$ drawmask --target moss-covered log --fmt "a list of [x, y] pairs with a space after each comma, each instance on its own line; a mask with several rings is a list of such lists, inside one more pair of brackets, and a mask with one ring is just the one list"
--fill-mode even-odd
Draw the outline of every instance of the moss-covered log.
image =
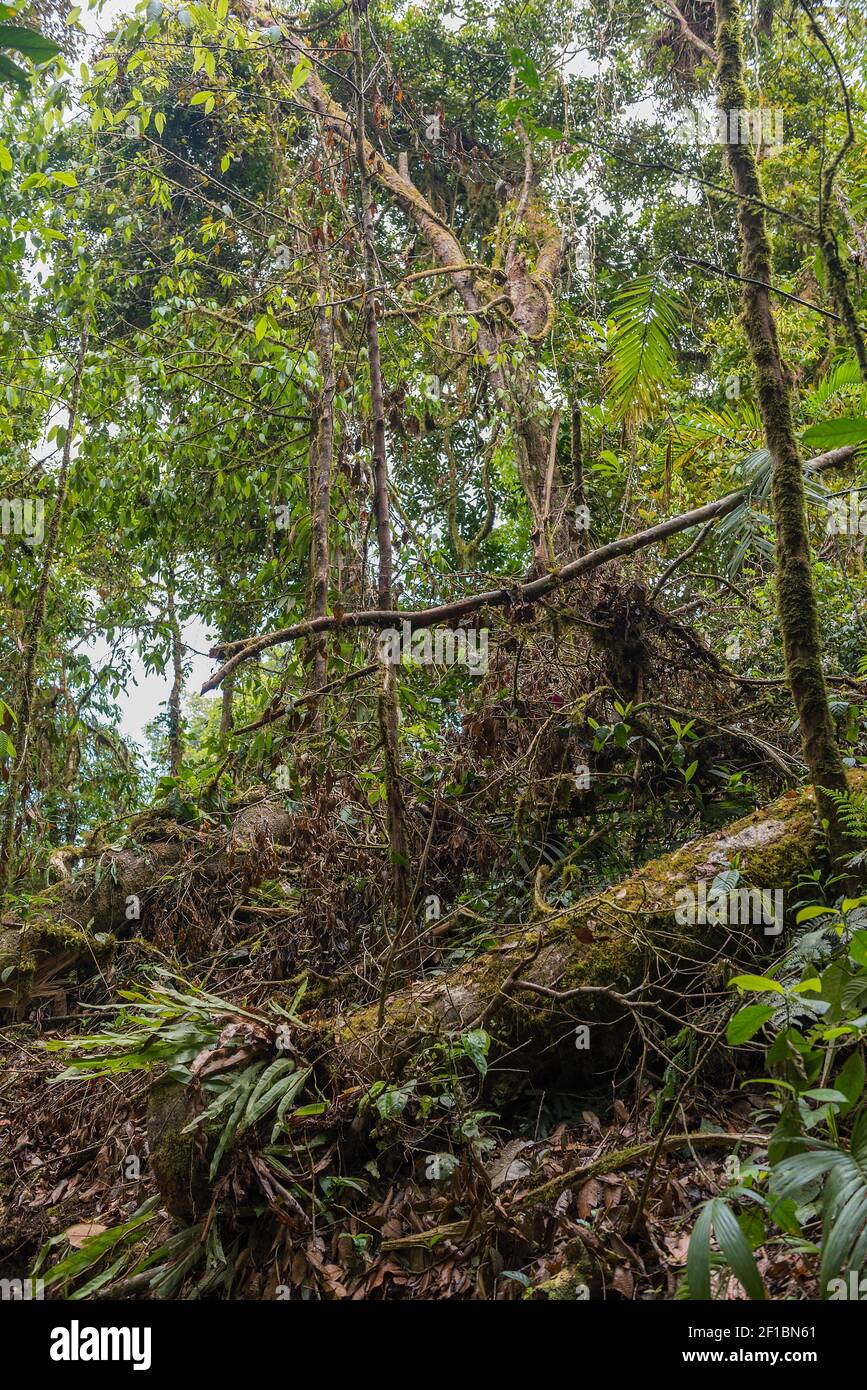
[[[678, 892], [708, 884], [737, 857], [743, 884], [787, 893], [818, 860], [822, 849], [812, 789], [788, 792], [770, 806], [641, 867], [625, 880], [583, 899], [566, 911], [540, 911], [535, 919], [462, 967], [396, 992], [386, 1002], [380, 1029], [378, 1003], [334, 1020], [307, 1013], [297, 1043], [311, 1060], [318, 1054], [321, 1083], [329, 1073], [335, 1093], [344, 1098], [380, 1079], [390, 1083], [425, 1070], [425, 1056], [433, 1045], [482, 1024], [492, 1037], [492, 1071], [501, 1063], [509, 1075], [546, 1070], [570, 1086], [611, 1071], [623, 1054], [636, 996], [624, 1003], [624, 995], [646, 980], [645, 1005], [660, 1004], [662, 1033], [675, 1033], [688, 1012], [675, 991], [679, 984], [687, 994], [691, 975], [696, 997], [710, 973], [721, 990], [732, 967], [779, 948], [784, 937], [763, 935], [763, 926], [691, 926], [677, 922]], [[154, 1173], [169, 1210], [186, 1220], [202, 1211], [206, 1156], [180, 1133], [194, 1112], [193, 1097], [171, 1087], [168, 1108], [160, 1086], [153, 1093], [150, 1120]], [[576, 1047], [575, 1027], [590, 1025], [590, 1047]]]
[[[817, 863], [822, 848], [812, 789], [787, 792], [777, 802], [721, 830], [644, 865], [623, 881], [581, 900], [567, 910], [545, 913], [485, 953], [451, 971], [397, 992], [387, 1002], [380, 1030], [377, 1005], [342, 1017], [337, 1027], [335, 1064], [344, 1076], [353, 1072], [392, 1078], [411, 1066], [429, 1043], [444, 1035], [461, 1033], [483, 1022], [500, 1055], [508, 1052], [509, 1069], [543, 1061], [561, 1067], [567, 1058], [573, 1079], [607, 1070], [622, 1052], [624, 1032], [618, 1021], [628, 1025], [635, 998], [624, 1002], [624, 995], [646, 981], [645, 1000], [659, 1002], [668, 1033], [676, 1028], [680, 1013], [677, 991], [697, 971], [716, 970], [719, 986], [725, 985], [725, 966], [779, 950], [785, 935], [765, 935], [763, 926], [692, 925], [677, 922], [678, 890], [706, 888], [736, 857], [743, 885], [790, 893], [801, 874]], [[590, 1046], [576, 1046], [575, 1027], [582, 1023], [590, 1025]]]
[[74, 967], [96, 969], [95, 960], [123, 934], [152, 934], [158, 916], [178, 879], [188, 892], [195, 887], [216, 906], [222, 895], [229, 904], [236, 893], [259, 880], [269, 869], [271, 847], [287, 842], [293, 830], [293, 816], [268, 788], [260, 787], [245, 795], [227, 827], [206, 822], [176, 823], [166, 812], [150, 810], [132, 820], [123, 847], [90, 845], [54, 857], [57, 868], [80, 859], [81, 867], [29, 899], [27, 921], [17, 922], [13, 911], [0, 925], [0, 1009], [21, 1013], [29, 1001], [56, 992], [58, 976]]

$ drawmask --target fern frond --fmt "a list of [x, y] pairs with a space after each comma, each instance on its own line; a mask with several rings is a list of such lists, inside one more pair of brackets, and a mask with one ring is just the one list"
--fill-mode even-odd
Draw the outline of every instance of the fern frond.
[[840, 821], [847, 835], [852, 839], [867, 840], [867, 792], [829, 790], [829, 794], [837, 809]]
[[859, 388], [862, 384], [860, 369], [856, 361], [849, 359], [835, 365], [805, 396], [804, 401], [808, 409], [816, 410], [825, 405], [827, 401], [843, 389], [849, 387]]

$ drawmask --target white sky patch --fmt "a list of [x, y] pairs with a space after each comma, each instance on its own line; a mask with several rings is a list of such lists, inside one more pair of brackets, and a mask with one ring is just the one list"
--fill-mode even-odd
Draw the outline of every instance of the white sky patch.
[[[132, 652], [131, 673], [128, 683], [115, 702], [120, 712], [120, 732], [142, 748], [146, 747], [145, 728], [164, 708], [170, 692], [171, 676], [169, 672], [164, 675], [147, 671], [143, 661], [131, 640], [126, 650]], [[182, 626], [182, 636], [185, 647], [184, 662], [187, 673], [184, 689], [185, 694], [199, 691], [203, 683], [215, 668], [215, 662], [206, 655], [214, 640], [200, 619], [194, 618]], [[83, 649], [96, 670], [109, 661], [110, 649], [105, 639], [98, 637]], [[218, 691], [210, 698], [219, 698]]]
[[601, 73], [605, 72], [610, 63], [606, 58], [600, 60], [585, 49], [579, 49], [568, 57], [563, 65], [563, 73], [569, 77], [594, 78]]

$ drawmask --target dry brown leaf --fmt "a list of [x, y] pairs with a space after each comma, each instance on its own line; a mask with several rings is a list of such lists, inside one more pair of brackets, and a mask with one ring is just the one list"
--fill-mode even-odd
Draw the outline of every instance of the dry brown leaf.
[[76, 1249], [81, 1249], [87, 1240], [104, 1232], [108, 1229], [105, 1225], [95, 1222], [75, 1224], [64, 1232], [71, 1246]]
[[577, 1195], [577, 1210], [581, 1219], [588, 1219], [593, 1209], [599, 1205], [601, 1191], [599, 1183], [593, 1178], [581, 1185]]

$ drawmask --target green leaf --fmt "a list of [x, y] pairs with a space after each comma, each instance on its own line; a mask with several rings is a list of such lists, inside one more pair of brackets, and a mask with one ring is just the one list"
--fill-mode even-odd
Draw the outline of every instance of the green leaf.
[[823, 916], [833, 915], [833, 909], [823, 905], [813, 905], [800, 909], [796, 916], [796, 923], [799, 924]]
[[312, 68], [312, 64], [306, 57], [302, 56], [294, 66], [290, 80], [290, 90], [293, 92], [300, 90], [307, 80]]
[[773, 1017], [775, 1010], [773, 1006], [755, 1004], [747, 1006], [737, 1012], [728, 1022], [726, 1033], [728, 1043], [733, 1046], [737, 1046], [750, 1040], [760, 1029], [767, 1022]]
[[489, 1050], [491, 1041], [490, 1035], [483, 1029], [477, 1029], [469, 1032], [461, 1037], [461, 1043], [464, 1051], [478, 1071], [480, 1075], [484, 1076], [488, 1070], [487, 1054]]
[[714, 1230], [721, 1250], [731, 1269], [751, 1299], [764, 1301], [766, 1294], [753, 1252], [730, 1205], [721, 1198], [712, 1201]]
[[46, 62], [61, 52], [60, 46], [37, 31], [32, 29], [0, 23], [0, 47], [9, 48], [25, 55], [37, 64]]
[[142, 1228], [154, 1216], [161, 1202], [161, 1197], [157, 1194], [147, 1200], [130, 1220], [85, 1240], [81, 1247], [66, 1257], [45, 1274], [44, 1283], [46, 1288], [72, 1280], [91, 1267], [108, 1251], [119, 1243], [138, 1238]]
[[609, 340], [610, 358], [608, 374], [608, 387], [615, 422], [620, 422], [628, 415], [646, 416], [659, 404], [663, 385], [675, 374], [675, 341], [680, 327], [681, 305], [679, 298], [661, 284], [659, 274], [639, 277], [629, 283], [615, 296], [612, 312], [612, 326]]
[[712, 1202], [707, 1202], [702, 1209], [693, 1229], [689, 1242], [687, 1258], [687, 1276], [690, 1299], [707, 1301], [711, 1299], [710, 1278], [710, 1241], [713, 1215]]
[[772, 992], [781, 994], [785, 993], [783, 986], [777, 981], [769, 977], [752, 974], [743, 974], [732, 978], [729, 982], [729, 986], [738, 988], [742, 992], [758, 992], [763, 993]]
[[27, 88], [29, 84], [29, 78], [27, 73], [4, 54], [0, 54], [0, 80], [10, 81], [22, 88]]
[[821, 451], [845, 445], [856, 445], [867, 441], [867, 418], [861, 417], [840, 418], [812, 425], [803, 432], [803, 443], [813, 451]]
[[12, 157], [7, 147], [0, 141], [0, 170], [7, 171], [11, 171], [13, 167], [13, 162]]
[[376, 1098], [374, 1103], [377, 1110], [382, 1118], [389, 1118], [401, 1113], [407, 1105], [417, 1083], [413, 1080], [400, 1087], [389, 1087], [383, 1090]]
[[508, 50], [512, 66], [520, 79], [526, 87], [532, 90], [541, 90], [541, 83], [537, 69], [531, 57], [519, 47], [513, 47]]

